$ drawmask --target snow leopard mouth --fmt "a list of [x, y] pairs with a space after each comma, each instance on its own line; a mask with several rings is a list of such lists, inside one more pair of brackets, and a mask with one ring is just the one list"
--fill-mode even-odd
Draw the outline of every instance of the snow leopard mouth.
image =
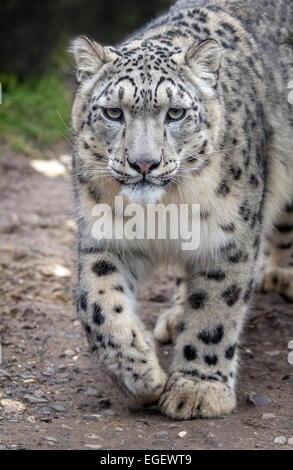
[[154, 203], [159, 201], [162, 197], [165, 192], [165, 185], [159, 184], [154, 184], [150, 182], [145, 179], [143, 179], [138, 182], [130, 184], [121, 184], [121, 189], [120, 194], [126, 196], [130, 202], [137, 203]]
[[116, 178], [117, 181], [123, 186], [125, 186], [135, 188], [138, 190], [141, 190], [155, 188], [165, 186], [171, 182], [171, 180], [169, 179], [164, 179], [164, 180], [156, 178], [148, 179], [147, 180], [145, 176], [143, 178], [138, 181], [130, 181], [124, 180], [120, 178]]

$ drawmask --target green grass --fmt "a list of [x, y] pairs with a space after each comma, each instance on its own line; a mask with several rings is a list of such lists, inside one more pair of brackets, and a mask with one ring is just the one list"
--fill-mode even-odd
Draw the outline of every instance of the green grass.
[[2, 104], [0, 104], [0, 139], [9, 143], [14, 150], [26, 153], [31, 156], [40, 155], [40, 153], [44, 156], [48, 150], [64, 137], [70, 134], [68, 127], [70, 120], [71, 92], [57, 76], [50, 74], [38, 79], [31, 80], [24, 82], [19, 81], [16, 77], [10, 75], [0, 74], [0, 82], [2, 86]]

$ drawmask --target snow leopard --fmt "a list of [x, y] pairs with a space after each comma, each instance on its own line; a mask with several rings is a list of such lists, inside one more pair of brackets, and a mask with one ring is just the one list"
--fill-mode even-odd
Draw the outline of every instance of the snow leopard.
[[[73, 145], [73, 186], [78, 234], [78, 284], [76, 294], [77, 311], [95, 361], [114, 380], [125, 396], [143, 406], [156, 405], [163, 414], [172, 419], [210, 418], [229, 414], [237, 406], [235, 389], [240, 338], [255, 286], [266, 292], [274, 291], [293, 301], [293, 267], [291, 257], [293, 237], [293, 108], [288, 99], [289, 85], [293, 78], [293, 2], [287, 0], [178, 0], [166, 13], [155, 19], [117, 46], [104, 46], [86, 36], [78, 36], [70, 45], [76, 64], [77, 85], [72, 111]], [[114, 217], [125, 225], [129, 217], [115, 209], [115, 198], [120, 195], [126, 205], [138, 204], [145, 210], [149, 204], [200, 205], [200, 242], [198, 248], [183, 251], [179, 239], [137, 239], [94, 237], [95, 207], [110, 207], [109, 222], [114, 224]], [[137, 314], [137, 292], [158, 266], [177, 266], [181, 273], [177, 280], [173, 307], [159, 317], [153, 333], [147, 329]], [[157, 342], [174, 342], [173, 360], [168, 373], [161, 368], [156, 352]]]

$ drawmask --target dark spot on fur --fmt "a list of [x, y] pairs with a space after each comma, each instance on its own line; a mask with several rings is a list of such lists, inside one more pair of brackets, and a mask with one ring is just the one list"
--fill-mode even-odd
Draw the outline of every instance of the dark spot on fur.
[[179, 333], [180, 333], [184, 331], [185, 327], [185, 326], [184, 322], [180, 322], [177, 327], [178, 334]]
[[207, 279], [212, 280], [220, 281], [225, 279], [226, 275], [222, 270], [215, 270], [217, 271], [212, 271], [204, 272], [201, 274], [207, 278]]
[[255, 280], [251, 279], [248, 284], [247, 288], [243, 296], [243, 300], [246, 304], [248, 302], [251, 296], [253, 289], [253, 285], [254, 281]]
[[116, 271], [116, 267], [110, 262], [104, 261], [106, 260], [100, 260], [102, 261], [98, 261], [93, 265], [92, 269], [94, 273], [98, 276], [104, 276], [109, 275], [115, 272]]
[[240, 295], [241, 289], [235, 284], [233, 284], [225, 290], [222, 294], [222, 297], [230, 308], [232, 306], [238, 301]]
[[226, 349], [225, 354], [225, 358], [230, 360], [234, 357], [236, 348], [236, 344], [230, 346]]
[[234, 223], [227, 223], [229, 224], [221, 225], [220, 224], [221, 229], [225, 232], [230, 233], [235, 231], [235, 227]]
[[189, 344], [184, 346], [183, 353], [186, 360], [191, 361], [196, 359], [197, 357], [197, 352], [194, 346], [193, 346]]
[[113, 307], [113, 311], [116, 313], [120, 313], [124, 310], [123, 309], [122, 305], [116, 305]]
[[205, 355], [204, 358], [205, 363], [209, 365], [209, 366], [214, 365], [217, 363], [218, 359], [216, 355]]
[[275, 225], [275, 229], [280, 232], [283, 233], [291, 232], [293, 229], [293, 225], [281, 224], [283, 225], [279, 224], [281, 225]]
[[94, 303], [93, 306], [93, 320], [95, 324], [100, 325], [104, 323], [105, 319], [102, 313], [102, 311], [101, 307], [98, 303]]
[[118, 291], [119, 292], [124, 293], [124, 289], [123, 286], [119, 285], [115, 285], [117, 286], [114, 286], [114, 290]]
[[84, 323], [83, 326], [87, 334], [90, 335], [92, 330], [91, 329], [90, 325], [86, 323]]
[[227, 182], [223, 181], [218, 186], [216, 190], [216, 195], [219, 197], [224, 197], [229, 194], [230, 190], [229, 186], [228, 186]]
[[87, 305], [88, 303], [87, 298], [87, 294], [86, 292], [82, 292], [80, 296], [79, 301], [80, 308], [84, 311], [88, 310], [87, 309]]
[[190, 306], [194, 309], [199, 309], [203, 308], [207, 300], [208, 296], [208, 294], [204, 291], [198, 291], [191, 294], [188, 299], [189, 301]]
[[228, 261], [233, 264], [235, 264], [239, 263], [242, 259], [243, 254], [241, 250], [236, 251], [233, 255], [232, 255], [228, 257]]
[[180, 411], [183, 407], [185, 403], [185, 401], [180, 401], [178, 405], [177, 406], [177, 411]]
[[203, 330], [198, 334], [198, 338], [206, 344], [218, 344], [222, 339], [224, 332], [223, 326], [221, 324], [211, 330]]

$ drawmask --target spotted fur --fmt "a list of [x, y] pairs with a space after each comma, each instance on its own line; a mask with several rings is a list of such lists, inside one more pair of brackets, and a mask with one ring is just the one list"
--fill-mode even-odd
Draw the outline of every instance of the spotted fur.
[[[94, 356], [127, 395], [144, 404], [159, 402], [162, 412], [173, 418], [212, 417], [231, 412], [235, 406], [235, 383], [237, 368], [237, 344], [254, 286], [259, 282], [265, 291], [274, 290], [293, 300], [292, 264], [290, 258], [293, 240], [293, 158], [292, 145], [293, 113], [287, 99], [289, 81], [293, 79], [293, 52], [289, 43], [290, 29], [293, 24], [293, 4], [290, 0], [178, 0], [169, 11], [117, 47], [103, 47], [85, 37], [76, 38], [72, 46], [77, 66], [77, 87], [72, 114], [74, 136], [73, 177], [76, 211], [79, 230], [79, 279], [77, 293], [77, 310]], [[92, 235], [94, 220], [92, 210], [98, 202], [114, 206], [114, 197], [119, 194], [128, 202], [176, 204], [196, 203], [201, 205], [201, 241], [199, 250], [184, 252], [178, 240], [96, 240]], [[160, 341], [174, 340], [174, 359], [168, 377], [159, 364], [152, 336], [136, 315], [136, 290], [157, 264], [179, 264], [185, 273], [177, 286], [173, 308], [158, 320], [154, 336]], [[167, 120], [168, 110], [175, 107], [187, 110], [181, 120]], [[123, 110], [123, 116], [119, 121], [104, 115], [107, 108]], [[144, 176], [138, 171], [139, 165], [150, 161], [151, 170]], [[261, 270], [264, 250], [268, 258]], [[269, 238], [272, 247], [265, 246]]]

